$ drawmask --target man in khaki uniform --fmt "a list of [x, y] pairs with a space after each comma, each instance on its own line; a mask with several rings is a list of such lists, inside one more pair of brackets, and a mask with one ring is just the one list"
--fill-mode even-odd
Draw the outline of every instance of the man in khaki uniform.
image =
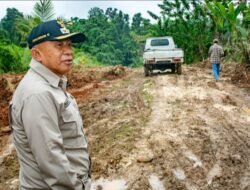
[[81, 42], [85, 40], [84, 34], [80, 33], [69, 33], [62, 22], [52, 20], [41, 24], [34, 28], [30, 34], [28, 40], [29, 47], [31, 50], [32, 59], [30, 64], [30, 68], [20, 83], [15, 92], [9, 108], [10, 125], [13, 132], [13, 140], [17, 153], [20, 165], [20, 172], [19, 177], [21, 190], [49, 189], [58, 190], [90, 190], [90, 161], [87, 143], [82, 127], [83, 123], [75, 100], [66, 90], [66, 85], [67, 81], [64, 75], [71, 69], [73, 57], [73, 53], [71, 44], [77, 42]]

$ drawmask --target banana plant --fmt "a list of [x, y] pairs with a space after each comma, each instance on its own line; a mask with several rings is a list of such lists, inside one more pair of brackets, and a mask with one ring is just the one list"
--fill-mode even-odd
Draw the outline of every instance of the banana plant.
[[206, 0], [206, 4], [210, 14], [209, 14], [213, 21], [216, 27], [217, 31], [217, 36], [221, 36], [225, 38], [226, 42], [226, 48], [230, 50], [232, 54], [244, 56], [239, 59], [244, 60], [245, 64], [250, 62], [249, 41], [249, 29], [246, 28], [250, 26], [244, 27], [244, 23], [248, 21], [249, 15], [249, 7], [247, 7], [246, 1], [241, 1], [236, 4], [232, 1], [227, 4], [223, 2], [219, 2], [215, 0], [211, 2]]
[[225, 23], [224, 20], [224, 16], [226, 11], [225, 10], [224, 6], [222, 6], [222, 4], [216, 1], [211, 1], [213, 2], [207, 1], [206, 2], [206, 7], [207, 7], [209, 11], [209, 15], [212, 19], [216, 27], [217, 32], [219, 32], [223, 31]]
[[240, 3], [235, 5], [232, 0], [229, 4], [222, 3], [224, 2], [219, 2], [215, 0], [211, 1], [213, 2], [207, 1], [206, 0], [206, 4], [210, 14], [209, 14], [213, 21], [216, 26], [217, 32], [221, 33], [225, 33], [224, 34], [229, 31], [231, 33], [237, 32], [236, 31], [236, 27], [238, 22], [238, 18], [241, 13], [246, 9], [246, 3]]

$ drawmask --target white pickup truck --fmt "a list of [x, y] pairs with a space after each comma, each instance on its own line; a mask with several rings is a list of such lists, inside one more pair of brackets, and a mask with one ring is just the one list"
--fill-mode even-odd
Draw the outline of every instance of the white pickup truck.
[[153, 70], [159, 70], [164, 71], [167, 69], [171, 69], [172, 73], [174, 73], [177, 71], [178, 74], [181, 74], [181, 65], [184, 61], [184, 53], [182, 49], [176, 47], [172, 37], [166, 36], [164, 37], [160, 37], [148, 38], [146, 41], [145, 47], [143, 55], [144, 65], [144, 70], [145, 76], [147, 76], [153, 72]]

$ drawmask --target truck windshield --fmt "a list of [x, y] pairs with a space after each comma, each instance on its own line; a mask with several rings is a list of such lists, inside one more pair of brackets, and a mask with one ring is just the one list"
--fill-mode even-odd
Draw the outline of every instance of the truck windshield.
[[151, 40], [151, 46], [165, 46], [169, 45], [169, 43], [168, 39], [153, 39], [155, 40]]

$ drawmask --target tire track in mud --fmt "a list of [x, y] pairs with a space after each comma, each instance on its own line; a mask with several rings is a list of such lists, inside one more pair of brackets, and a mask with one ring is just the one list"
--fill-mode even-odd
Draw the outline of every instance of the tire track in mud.
[[[213, 82], [213, 79], [208, 70], [188, 66], [184, 68], [184, 74], [180, 76], [167, 74], [165, 75], [156, 75], [150, 78], [155, 84], [152, 90], [153, 102], [151, 107], [152, 111], [149, 121], [145, 127], [145, 131], [138, 142], [137, 147], [130, 155], [131, 164], [126, 169], [122, 175], [127, 179], [129, 189], [155, 189], [149, 181], [149, 177], [153, 174], [158, 178], [165, 189], [185, 189], [189, 190], [222, 189], [246, 189], [250, 188], [249, 168], [249, 153], [250, 149], [248, 143], [250, 133], [249, 126], [249, 116], [242, 111], [244, 106], [248, 109], [250, 106], [248, 99], [240, 100], [250, 93], [243, 93], [244, 90], [235, 87], [228, 83], [229, 79], [225, 78], [218, 83]], [[144, 155], [144, 163], [138, 163], [138, 159]], [[135, 178], [130, 177], [132, 172]], [[235, 88], [233, 93], [230, 91]]]
[[[157, 82], [161, 83], [165, 83], [165, 87], [164, 91], [174, 91], [174, 94], [170, 93], [165, 93], [164, 98], [171, 102], [165, 105], [167, 107], [169, 106], [168, 112], [170, 112], [170, 123], [166, 126], [169, 130], [162, 129], [165, 133], [166, 136], [174, 132], [176, 137], [170, 141], [173, 145], [168, 147], [167, 154], [173, 155], [173, 161], [172, 165], [168, 170], [172, 172], [172, 176], [168, 177], [173, 179], [165, 182], [167, 187], [171, 189], [179, 188], [184, 189], [198, 189], [196, 183], [191, 181], [188, 176], [189, 174], [183, 169], [189, 167], [190, 163], [193, 168], [202, 167], [202, 163], [199, 157], [194, 154], [192, 150], [188, 147], [188, 143], [186, 141], [186, 136], [190, 129], [186, 128], [188, 124], [183, 122], [184, 121], [194, 120], [189, 124], [193, 126], [192, 122], [196, 123], [196, 118], [192, 116], [192, 111], [189, 107], [189, 105], [184, 103], [189, 101], [189, 99], [185, 99], [185, 95], [178, 95], [178, 93], [183, 93], [179, 91], [187, 91], [193, 93], [193, 89], [189, 87], [195, 82], [186, 75], [181, 76], [173, 76], [166, 84], [166, 79], [162, 78], [163, 80]], [[164, 92], [159, 91], [160, 94]]]
[[[228, 189], [246, 189], [250, 188], [250, 166], [249, 157], [250, 153], [249, 140], [249, 123], [246, 118], [242, 118], [242, 115], [244, 115], [242, 107], [243, 105], [235, 102], [242, 102], [234, 97], [240, 98], [244, 97], [237, 97], [232, 92], [229, 96], [228, 93], [224, 92], [224, 87], [219, 89], [225, 94], [226, 94], [226, 98], [230, 100], [229, 102], [224, 102], [219, 106], [217, 106], [219, 102], [215, 102], [214, 107], [209, 111], [210, 119], [212, 122], [210, 125], [211, 129], [215, 131], [218, 135], [220, 140], [215, 141], [218, 145], [217, 152], [217, 160], [219, 160], [223, 169], [222, 174], [220, 181], [222, 183], [226, 186], [231, 187]], [[231, 97], [233, 97], [236, 101], [231, 102]], [[230, 105], [233, 109], [228, 109]]]

